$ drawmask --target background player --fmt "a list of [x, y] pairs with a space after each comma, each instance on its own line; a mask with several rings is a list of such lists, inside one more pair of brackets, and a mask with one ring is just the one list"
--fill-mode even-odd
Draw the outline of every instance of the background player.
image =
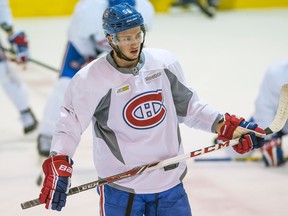
[[[238, 145], [232, 148], [241, 154], [263, 145], [263, 139], [257, 138], [253, 132], [244, 135], [238, 130], [238, 126], [250, 129], [264, 135], [266, 133], [255, 124], [247, 122], [243, 118], [227, 114], [223, 116], [199, 97], [196, 91], [187, 85], [181, 65], [170, 52], [159, 49], [143, 48], [146, 34], [146, 30], [142, 16], [134, 8], [127, 4], [120, 4], [105, 10], [103, 17], [103, 27], [107, 39], [113, 51], [83, 67], [72, 79], [66, 91], [60, 117], [52, 140], [51, 155], [43, 164], [45, 178], [39, 199], [41, 203], [46, 203], [45, 207], [60, 211], [66, 202], [66, 193], [69, 189], [73, 163], [72, 159], [83, 133], [92, 121], [93, 125], [93, 151], [95, 165], [100, 179], [126, 171], [136, 166], [150, 163], [183, 154], [183, 147], [181, 139], [179, 123], [185, 123], [187, 126], [218, 134], [219, 139], [225, 141], [237, 136], [242, 136]], [[187, 195], [183, 187], [182, 181], [187, 171], [186, 163], [183, 161], [172, 166], [128, 178], [108, 185], [100, 186], [98, 190], [100, 197], [100, 215], [157, 215], [161, 216], [176, 215], [187, 216], [192, 215]]]
[[151, 3], [147, 0], [80, 0], [74, 10], [68, 29], [68, 40], [59, 77], [57, 82], [45, 105], [43, 116], [39, 126], [39, 134], [37, 140], [37, 148], [40, 155], [48, 157], [50, 149], [52, 136], [55, 126], [60, 114], [60, 106], [62, 103], [65, 91], [72, 77], [76, 74], [78, 70], [90, 61], [98, 57], [102, 53], [111, 51], [111, 48], [107, 42], [102, 27], [102, 16], [105, 9], [109, 6], [113, 6], [122, 2], [126, 2], [133, 6], [143, 14], [148, 30], [151, 29], [153, 16], [154, 16], [154, 9]]
[[[3, 88], [7, 95], [20, 113], [21, 119], [23, 126], [23, 130], [24, 134], [34, 131], [37, 127], [38, 123], [30, 107], [28, 99], [28, 95], [27, 91], [22, 82], [19, 78], [15, 73], [8, 61], [7, 57], [6, 57], [0, 41], [0, 81]], [[13, 20], [10, 8], [7, 0], [0, 0], [0, 23], [1, 29], [5, 31], [8, 35], [8, 39], [11, 45], [16, 58], [17, 63], [21, 64], [25, 64], [28, 59], [28, 41], [25, 32], [14, 32], [13, 27]]]
[[[255, 112], [253, 116], [252, 120], [258, 123], [262, 128], [266, 128], [272, 121], [275, 115], [277, 110], [280, 92], [282, 85], [288, 83], [288, 60], [276, 62], [269, 67], [265, 73], [261, 84], [257, 98], [255, 104]], [[288, 134], [288, 123], [287, 121], [285, 126], [284, 126], [283, 130], [269, 137], [265, 141], [265, 145], [260, 149], [262, 153], [264, 162], [266, 166], [279, 166], [284, 164], [285, 162], [284, 156], [282, 148], [282, 136]]]

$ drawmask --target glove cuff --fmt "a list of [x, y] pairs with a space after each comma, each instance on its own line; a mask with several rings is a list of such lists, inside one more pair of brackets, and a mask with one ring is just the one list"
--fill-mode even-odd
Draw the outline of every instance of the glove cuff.
[[72, 176], [73, 169], [72, 166], [74, 163], [72, 159], [69, 156], [65, 155], [55, 155], [45, 160], [42, 166], [43, 172], [46, 174], [44, 175], [54, 174], [52, 175], [56, 174], [59, 176]]

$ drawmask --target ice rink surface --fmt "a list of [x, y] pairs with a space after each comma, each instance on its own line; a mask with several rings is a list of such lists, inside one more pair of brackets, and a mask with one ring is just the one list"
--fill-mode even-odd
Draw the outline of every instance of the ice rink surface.
[[[252, 10], [228, 12], [219, 12], [214, 19], [210, 19], [196, 11], [190, 12], [172, 11], [168, 14], [156, 14], [153, 28], [148, 34], [145, 46], [152, 47], [165, 48], [175, 53], [182, 65], [188, 82], [197, 90], [200, 96], [222, 112], [234, 113], [249, 119], [254, 110], [254, 103], [264, 70], [273, 62], [288, 58], [288, 10], [269, 9], [271, 10]], [[193, 216], [288, 216], [288, 165], [278, 168], [268, 169], [260, 162], [196, 162], [192, 159], [187, 161], [189, 167], [188, 174], [185, 180], [185, 185], [191, 204]], [[5, 216], [34, 216], [57, 215], [69, 216], [88, 215], [98, 215], [98, 195], [94, 189], [68, 197], [67, 205], [60, 213], [46, 210], [43, 205], [24, 210], [20, 208], [20, 203], [37, 198], [40, 190], [36, 183], [36, 179], [40, 172], [40, 163], [36, 148], [36, 133], [27, 136], [23, 135], [19, 115], [3, 91], [0, 91], [0, 195], [0, 215]], [[49, 18], [15, 19], [15, 29], [27, 31], [30, 41], [31, 58], [43, 62], [59, 69], [66, 42], [66, 32], [70, 17]], [[21, 67], [14, 66], [27, 85], [31, 105], [40, 120], [47, 96], [50, 92], [57, 77], [57, 73], [30, 62], [24, 72]], [[93, 167], [91, 136], [91, 127], [84, 134], [79, 148], [74, 157], [75, 164], [71, 187], [97, 180], [97, 174]], [[186, 152], [211, 145], [215, 135], [181, 126], [182, 134]], [[222, 150], [203, 157], [220, 157], [227, 156], [229, 151]]]

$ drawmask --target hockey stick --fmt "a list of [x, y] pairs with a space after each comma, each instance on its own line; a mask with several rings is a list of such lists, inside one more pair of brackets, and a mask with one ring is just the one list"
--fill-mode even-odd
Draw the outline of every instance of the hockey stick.
[[[232, 161], [239, 162], [256, 162], [263, 161], [263, 158], [261, 157], [256, 157], [250, 156], [248, 157], [242, 157], [244, 158], [238, 157], [235, 158], [231, 157], [221, 157], [205, 158], [199, 158], [195, 159], [195, 162], [228, 162]], [[288, 160], [288, 157], [284, 157], [285, 160]]]
[[40, 186], [42, 184], [43, 178], [42, 176], [43, 174], [42, 170], [41, 170], [36, 180], [37, 187], [38, 186]]
[[196, 0], [196, 3], [203, 13], [207, 15], [208, 17], [213, 18], [215, 16], [216, 12], [216, 8], [212, 5], [210, 5], [210, 3], [206, 0], [202, 1], [204, 0]]
[[265, 129], [266, 133], [266, 134], [270, 134], [275, 133], [281, 131], [286, 123], [288, 114], [288, 84], [284, 84], [281, 89], [279, 99], [277, 111], [273, 121], [269, 127]]
[[[238, 144], [239, 138], [221, 143], [219, 143], [178, 156], [158, 162], [140, 166], [125, 172], [102, 179], [71, 188], [68, 193], [68, 196], [94, 188], [98, 186], [107, 184], [133, 176], [144, 173], [149, 172], [161, 168], [170, 168], [177, 167], [179, 162], [218, 150], [231, 146]], [[288, 118], [288, 83], [282, 87], [280, 96], [279, 103], [276, 115], [272, 123], [265, 129], [266, 135], [278, 132], [283, 128]], [[40, 204], [38, 197], [37, 199], [32, 200], [21, 203], [22, 209], [25, 209], [36, 206]]]
[[[94, 188], [102, 185], [110, 183], [143, 173], [149, 172], [161, 168], [165, 168], [176, 167], [180, 161], [195, 157], [224, 148], [235, 145], [239, 142], [239, 138], [232, 140], [226, 142], [217, 144], [200, 149], [191, 152], [158, 162], [136, 167], [128, 171], [119, 174], [95, 181], [71, 188], [68, 193], [68, 196]], [[36, 199], [21, 203], [22, 209], [25, 209], [36, 206], [40, 204], [39, 199]]]
[[55, 72], [59, 73], [60, 70], [46, 64], [34, 59], [31, 58], [27, 59], [31, 62], [32, 62], [38, 65], [48, 69]]
[[[28, 62], [29, 61], [45, 68], [55, 72], [58, 72], [61, 71], [53, 67], [39, 61], [32, 58], [28, 58]], [[0, 46], [0, 48], [6, 52], [8, 52], [12, 54], [15, 54], [15, 52], [11, 49], [6, 48], [2, 46]], [[13, 58], [12, 61], [15, 61]]]

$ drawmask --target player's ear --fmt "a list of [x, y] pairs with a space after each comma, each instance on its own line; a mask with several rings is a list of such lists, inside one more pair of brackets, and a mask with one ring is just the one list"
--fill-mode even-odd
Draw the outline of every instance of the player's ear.
[[106, 38], [111, 45], [113, 41], [111, 40], [113, 40], [111, 35], [107, 35]]

